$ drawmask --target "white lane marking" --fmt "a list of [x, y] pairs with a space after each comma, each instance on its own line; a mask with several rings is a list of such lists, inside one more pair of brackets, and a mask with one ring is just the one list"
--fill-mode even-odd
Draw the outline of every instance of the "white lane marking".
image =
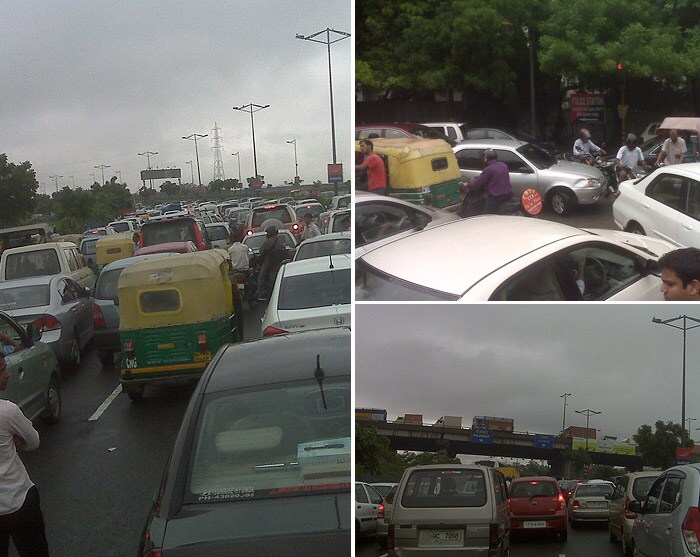
[[118, 384], [114, 390], [103, 403], [99, 406], [95, 412], [87, 421], [95, 421], [105, 412], [108, 407], [117, 396], [121, 393], [122, 389], [121, 384]]

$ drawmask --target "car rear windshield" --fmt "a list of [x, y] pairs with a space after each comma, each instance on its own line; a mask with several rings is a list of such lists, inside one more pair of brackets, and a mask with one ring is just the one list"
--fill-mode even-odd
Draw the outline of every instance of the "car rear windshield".
[[227, 229], [223, 226], [217, 226], [213, 227], [207, 227], [207, 232], [209, 236], [211, 241], [223, 240], [227, 240], [229, 236]]
[[281, 282], [278, 302], [277, 306], [278, 310], [296, 310], [345, 304], [351, 304], [351, 282], [350, 269], [335, 269], [315, 273], [285, 277]]
[[118, 280], [124, 268], [115, 269], [101, 272], [98, 279], [94, 297], [97, 299], [106, 300], [113, 300], [118, 298]]
[[41, 250], [11, 254], [7, 256], [6, 263], [5, 280], [38, 276], [51, 275], [59, 274], [61, 270], [57, 252], [53, 249]]
[[378, 271], [361, 261], [356, 261], [355, 290], [356, 300], [389, 301], [451, 301], [458, 300], [459, 296], [454, 295], [420, 286]]
[[553, 497], [557, 497], [559, 492], [555, 483], [551, 481], [526, 481], [522, 482], [514, 482], [511, 486], [509, 493], [511, 498]]
[[351, 250], [351, 245], [350, 238], [341, 238], [339, 239], [331, 239], [323, 241], [308, 242], [302, 245], [298, 248], [295, 260], [301, 260], [331, 255], [349, 254]]
[[651, 477], [639, 477], [634, 480], [632, 488], [632, 494], [635, 500], [643, 500], [646, 496], [649, 490], [657, 477], [653, 476]]
[[83, 241], [81, 247], [81, 252], [85, 255], [92, 255], [96, 254], [96, 247], [97, 239], [90, 241]]
[[579, 485], [576, 489], [576, 497], [603, 497], [608, 494], [611, 494], [613, 490], [612, 486], [605, 484], [591, 484], [587, 485]]
[[275, 219], [280, 221], [284, 224], [292, 222], [290, 212], [286, 205], [282, 206], [274, 206], [269, 208], [264, 206], [254, 209], [251, 228], [260, 227], [264, 221], [271, 219]]
[[412, 472], [408, 479], [401, 497], [401, 506], [408, 508], [476, 507], [483, 507], [486, 503], [486, 480], [482, 471], [474, 469], [451, 469], [418, 469]]
[[[262, 235], [248, 237], [244, 239], [244, 244], [255, 251], [259, 250], [267, 238], [263, 233]], [[292, 237], [285, 233], [279, 233], [278, 236], [282, 241], [284, 246], [292, 248], [296, 247], [296, 244]]]
[[50, 298], [50, 294], [49, 285], [44, 284], [40, 285], [33, 285], [9, 288], [4, 288], [0, 290], [0, 309], [10, 312], [13, 310], [35, 307], [45, 306], [49, 304]]
[[131, 230], [130, 224], [127, 222], [116, 222], [109, 225], [117, 232], [127, 232]]
[[301, 205], [296, 207], [296, 212], [298, 216], [303, 217], [306, 213], [310, 213], [314, 219], [318, 217], [321, 213], [325, 211], [324, 207], [318, 203], [313, 205]]
[[350, 376], [338, 378], [325, 378], [322, 390], [315, 379], [266, 385], [204, 396], [190, 458], [184, 503], [205, 503], [313, 495], [322, 493], [349, 492], [351, 465], [351, 414], [352, 402]]
[[194, 231], [195, 225], [194, 221], [180, 221], [169, 222], [167, 221], [144, 226], [142, 229], [143, 239], [143, 246], [147, 246], [169, 242], [191, 241], [197, 244], [197, 239]]

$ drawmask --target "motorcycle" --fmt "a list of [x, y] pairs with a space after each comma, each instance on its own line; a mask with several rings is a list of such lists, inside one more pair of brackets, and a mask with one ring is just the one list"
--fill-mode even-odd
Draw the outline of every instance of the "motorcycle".
[[[541, 211], [542, 207], [542, 199], [539, 193], [533, 189], [526, 189], [520, 197], [514, 196], [507, 201], [500, 204], [495, 214], [504, 215], [528, 217], [533, 217]], [[462, 205], [458, 213], [461, 218], [464, 218], [483, 214], [488, 195], [484, 192], [476, 192], [470, 189], [464, 182], [461, 186], [463, 194], [462, 201]]]

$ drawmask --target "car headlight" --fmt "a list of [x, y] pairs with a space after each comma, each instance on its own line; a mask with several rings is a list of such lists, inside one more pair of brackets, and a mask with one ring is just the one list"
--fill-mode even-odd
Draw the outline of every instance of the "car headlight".
[[594, 178], [590, 178], [586, 181], [588, 181], [588, 186], [591, 187], [600, 187], [601, 185], [601, 181], [598, 179]]

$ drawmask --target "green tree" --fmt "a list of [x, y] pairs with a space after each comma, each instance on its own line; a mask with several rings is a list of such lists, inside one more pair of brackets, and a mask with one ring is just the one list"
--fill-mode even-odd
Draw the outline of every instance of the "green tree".
[[180, 189], [178, 185], [170, 181], [165, 181], [160, 187], [161, 192], [167, 195], [170, 200], [179, 193]]
[[88, 222], [93, 202], [94, 193], [90, 191], [79, 189], [73, 190], [66, 186], [62, 188], [59, 192], [54, 193], [52, 197], [55, 205], [55, 212], [59, 220], [70, 218], [75, 218], [79, 220], [81, 228]]
[[551, 474], [551, 470], [550, 466], [541, 464], [531, 459], [528, 464], [521, 468], [521, 476], [527, 477], [532, 476], [547, 476]]
[[405, 452], [397, 455], [398, 459], [404, 464], [401, 466], [402, 470], [412, 466], [436, 464], [458, 464], [462, 461], [456, 458], [450, 457], [447, 453], [443, 452], [431, 453], [432, 452], [420, 453], [415, 453]]
[[648, 425], [642, 425], [633, 437], [642, 456], [645, 465], [657, 468], [665, 469], [675, 464], [676, 458], [676, 448], [681, 447], [692, 447], [694, 443], [692, 439], [688, 439], [681, 425], [673, 422], [664, 422], [660, 420], [655, 423], [655, 431]]
[[357, 478], [366, 478], [381, 477], [389, 479], [396, 479], [397, 473], [399, 477], [403, 470], [395, 451], [390, 448], [390, 443], [388, 438], [377, 434], [376, 428], [367, 426], [356, 422], [354, 447], [355, 455], [355, 473]]
[[83, 228], [82, 224], [77, 218], [73, 217], [66, 217], [56, 222], [55, 226], [56, 230], [59, 234], [78, 234], [82, 232]]
[[3, 153], [0, 156], [0, 198], [2, 202], [0, 206], [0, 221], [6, 226], [18, 225], [31, 214], [35, 206], [35, 199], [38, 186], [35, 172], [28, 161], [17, 164], [8, 162], [7, 154]]
[[53, 199], [48, 195], [44, 194], [37, 194], [35, 198], [35, 205], [34, 212], [41, 215], [52, 215], [55, 211], [55, 203]]

